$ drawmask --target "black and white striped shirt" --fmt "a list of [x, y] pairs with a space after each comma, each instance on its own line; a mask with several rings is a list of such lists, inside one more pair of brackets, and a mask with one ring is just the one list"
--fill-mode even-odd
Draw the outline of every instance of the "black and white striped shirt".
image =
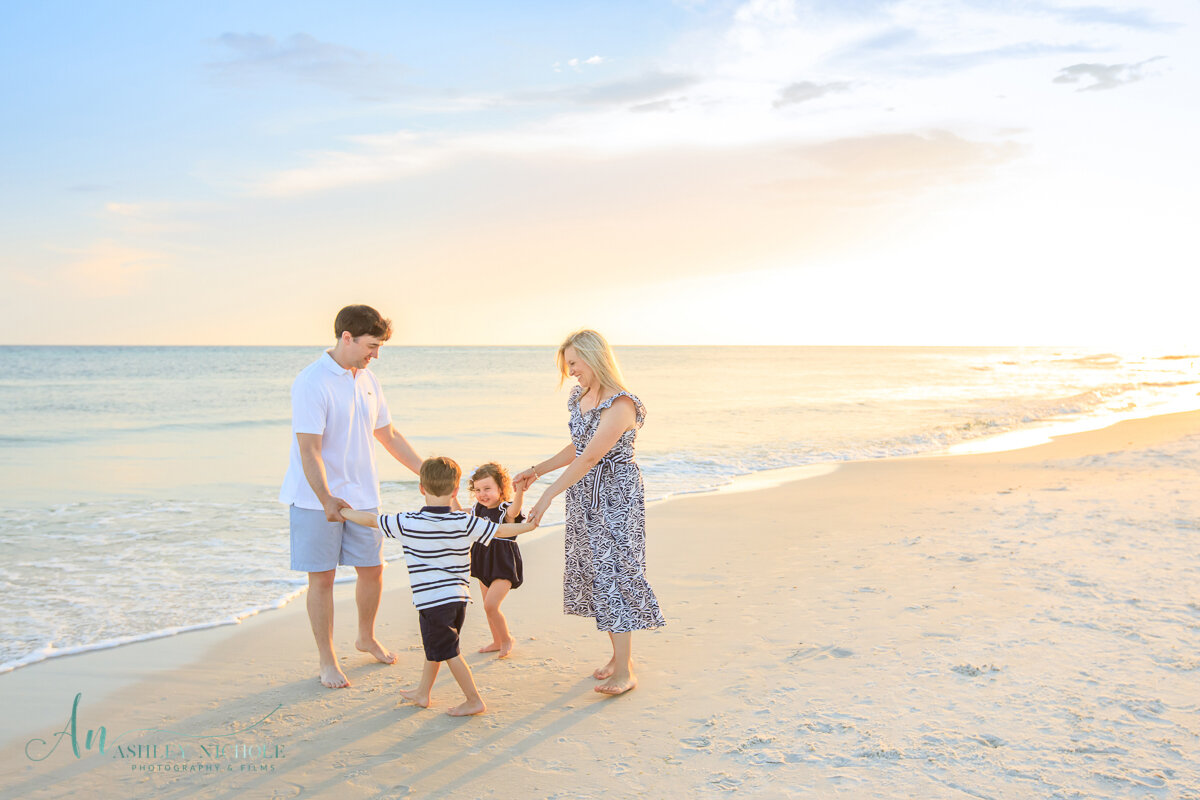
[[445, 506], [432, 507], [426, 506], [419, 511], [378, 516], [379, 527], [385, 536], [401, 540], [408, 569], [414, 604], [419, 610], [454, 602], [470, 602], [469, 585], [471, 544], [477, 541], [484, 545], [490, 544], [498, 527], [496, 523], [463, 511], [452, 511]]

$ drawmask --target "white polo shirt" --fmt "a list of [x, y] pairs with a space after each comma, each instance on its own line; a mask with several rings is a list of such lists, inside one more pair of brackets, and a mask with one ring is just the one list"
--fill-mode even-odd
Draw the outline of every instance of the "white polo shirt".
[[280, 502], [306, 509], [319, 510], [323, 508], [304, 475], [296, 433], [319, 434], [323, 437], [321, 451], [330, 491], [357, 509], [374, 509], [380, 506], [379, 486], [374, 447], [374, 430], [391, 424], [391, 417], [377, 378], [368, 368], [355, 371], [341, 368], [327, 351], [316, 361], [300, 372], [292, 385], [292, 437], [289, 467], [279, 496]]

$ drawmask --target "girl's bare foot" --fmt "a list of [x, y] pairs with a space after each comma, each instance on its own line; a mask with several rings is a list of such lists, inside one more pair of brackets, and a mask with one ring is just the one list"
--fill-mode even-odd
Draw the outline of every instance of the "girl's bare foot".
[[607, 695], [613, 696], [622, 694], [634, 689], [637, 685], [637, 678], [631, 673], [627, 675], [614, 675], [608, 680], [594, 687], [594, 691]]
[[489, 644], [479, 649], [477, 652], [482, 653], [496, 652], [501, 650], [501, 645], [494, 641]]
[[348, 679], [337, 664], [326, 665], [321, 667], [319, 678], [321, 683], [328, 688], [346, 688], [351, 685]]
[[356, 642], [356, 648], [360, 651], [369, 653], [375, 657], [379, 661], [386, 664], [394, 664], [397, 660], [397, 656], [386, 649], [374, 638], [367, 640], [360, 638]]
[[406, 700], [421, 707], [428, 708], [430, 704], [430, 692], [422, 692], [420, 688], [409, 690], [400, 690], [399, 694]]
[[481, 714], [486, 712], [486, 704], [480, 699], [475, 701], [466, 701], [459, 705], [448, 710], [446, 714], [452, 716], [467, 716]]

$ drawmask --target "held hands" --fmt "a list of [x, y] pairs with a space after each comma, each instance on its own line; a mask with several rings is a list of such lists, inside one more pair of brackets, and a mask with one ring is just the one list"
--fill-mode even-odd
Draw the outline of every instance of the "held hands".
[[550, 504], [551, 498], [545, 495], [543, 495], [526, 516], [526, 521], [534, 524], [535, 526], [540, 525], [542, 519]]
[[340, 512], [344, 508], [351, 508], [350, 504], [340, 498], [332, 497], [322, 503], [327, 521], [332, 522], [342, 522], [344, 519]]
[[536, 480], [540, 477], [535, 470], [531, 467], [519, 473], [512, 478], [513, 488], [524, 492], [529, 489]]

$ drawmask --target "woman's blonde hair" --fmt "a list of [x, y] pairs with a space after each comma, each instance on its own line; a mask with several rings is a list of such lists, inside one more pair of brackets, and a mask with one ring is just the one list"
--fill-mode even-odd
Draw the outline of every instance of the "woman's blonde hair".
[[624, 391], [628, 391], [615, 355], [605, 338], [599, 333], [590, 329], [581, 329], [569, 335], [557, 350], [556, 360], [560, 373], [560, 387], [569, 374], [569, 370], [564, 353], [568, 347], [573, 347], [579, 357], [593, 372], [603, 386]]
[[469, 479], [468, 487], [473, 493], [475, 482], [485, 477], [491, 477], [495, 482], [499, 490], [501, 502], [511, 500], [513, 493], [513, 485], [509, 474], [503, 466], [495, 462], [488, 462], [476, 468]]

